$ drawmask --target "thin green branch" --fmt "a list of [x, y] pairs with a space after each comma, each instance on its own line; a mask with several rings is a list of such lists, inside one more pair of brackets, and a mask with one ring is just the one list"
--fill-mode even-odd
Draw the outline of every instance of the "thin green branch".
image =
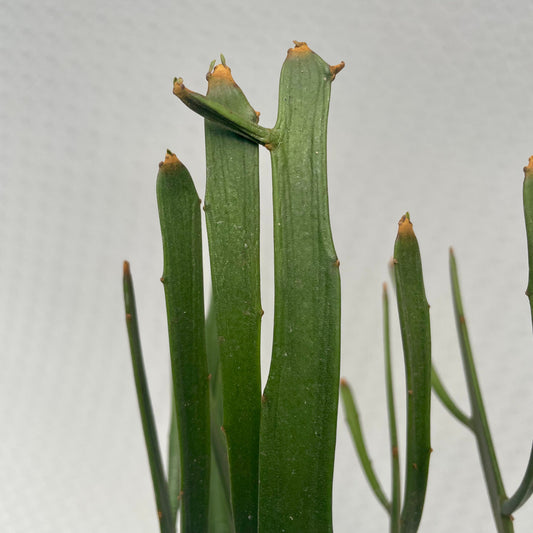
[[455, 258], [452, 250], [450, 247], [450, 270], [454, 309], [464, 369], [472, 411], [471, 424], [477, 443], [494, 519], [499, 533], [509, 533], [514, 531], [511, 519], [507, 516], [502, 515], [502, 502], [507, 499], [504, 488], [493, 444], [476, 371], [463, 309], [462, 301]]
[[383, 317], [384, 347], [386, 378], [387, 404], [389, 427], [391, 458], [391, 482], [390, 533], [399, 533], [401, 526], [400, 520], [401, 508], [401, 485], [399, 455], [396, 420], [392, 371], [391, 353], [390, 332], [390, 322], [389, 303], [387, 286], [384, 282], [383, 287]]
[[[225, 515], [228, 519], [229, 529], [234, 530], [232, 514], [229, 463], [226, 437], [222, 429], [223, 421], [223, 404], [222, 373], [220, 367], [220, 353], [214, 306], [212, 300], [209, 306], [205, 324], [206, 334], [206, 345], [209, 377], [210, 401], [210, 423], [212, 466], [211, 470], [210, 495], [210, 525], [212, 521], [212, 507], [217, 506], [216, 516], [220, 516], [220, 510], [224, 507], [230, 511]], [[215, 498], [220, 496], [219, 483], [222, 483], [223, 488], [224, 502], [217, 502]], [[217, 522], [220, 527], [220, 521]]]
[[524, 167], [523, 198], [523, 202], [525, 221], [527, 242], [529, 270], [528, 284], [526, 294], [529, 300], [532, 322], [533, 324], [533, 157], [531, 155], [528, 166]]
[[438, 398], [444, 406], [456, 419], [467, 427], [472, 430], [472, 421], [457, 405], [451, 397], [442, 382], [434, 365], [432, 365], [432, 371], [431, 380], [433, 389]]
[[526, 502], [533, 493], [533, 444], [529, 458], [528, 464], [521, 483], [515, 493], [508, 500], [504, 501], [501, 508], [504, 515], [509, 516]]
[[181, 485], [180, 454], [178, 424], [175, 400], [173, 389], [173, 384], [171, 384], [171, 417], [168, 441], [168, 489], [172, 514], [172, 518], [175, 529], [180, 502]]
[[162, 462], [157, 433], [145, 371], [139, 332], [133, 282], [130, 270], [129, 263], [125, 260], [123, 271], [123, 284], [126, 320], [133, 370], [139, 407], [153, 484], [161, 533], [175, 533], [175, 528], [170, 503], [167, 483]]
[[391, 513], [391, 503], [387, 498], [383, 491], [372, 466], [372, 462], [369, 457], [365, 443], [359, 417], [358, 411], [349, 384], [345, 379], [341, 379], [340, 384], [341, 397], [344, 405], [345, 415], [356, 449], [359, 459], [365, 475], [374, 493], [379, 501], [390, 515]]
[[252, 121], [235, 112], [222, 103], [214, 101], [201, 94], [191, 91], [185, 87], [181, 78], [174, 78], [173, 93], [188, 107], [206, 119], [217, 123], [254, 142], [271, 147], [275, 144], [276, 136], [273, 130], [259, 126], [256, 121]]

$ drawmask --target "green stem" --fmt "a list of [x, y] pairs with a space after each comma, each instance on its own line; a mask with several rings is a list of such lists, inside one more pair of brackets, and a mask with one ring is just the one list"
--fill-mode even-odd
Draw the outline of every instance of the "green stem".
[[407, 213], [400, 221], [394, 252], [394, 266], [397, 298], [404, 354], [407, 395], [407, 433], [406, 470], [404, 500], [401, 515], [401, 533], [415, 533], [418, 529], [422, 514], [427, 484], [430, 452], [431, 350], [429, 307], [425, 295], [419, 247]]
[[514, 531], [513, 525], [510, 518], [502, 515], [502, 503], [507, 499], [504, 488], [489, 428], [472, 352], [464, 314], [455, 258], [452, 249], [450, 249], [450, 270], [454, 309], [464, 369], [472, 412], [471, 422], [473, 431], [475, 435], [488, 491], [494, 519], [499, 533], [510, 533]]
[[369, 458], [360, 423], [358, 411], [349, 385], [346, 380], [341, 379], [340, 384], [341, 397], [344, 406], [345, 414], [362, 468], [371, 487], [378, 500], [389, 514], [391, 513], [391, 505], [383, 491], [372, 466], [372, 462]]
[[275, 299], [272, 360], [263, 398], [260, 441], [259, 533], [298, 533], [314, 531], [324, 533], [332, 532], [332, 486], [339, 385], [340, 349], [340, 289], [339, 266], [332, 239], [329, 220], [326, 163], [326, 130], [331, 82], [340, 67], [330, 67], [303, 43], [298, 43], [290, 50], [281, 71], [278, 118], [275, 128], [279, 142], [271, 149], [273, 187]]
[[383, 319], [384, 345], [386, 380], [387, 404], [389, 427], [391, 458], [391, 500], [390, 533], [399, 533], [401, 529], [401, 523], [400, 519], [401, 511], [401, 486], [400, 471], [399, 454], [393, 384], [391, 354], [390, 331], [390, 323], [389, 302], [387, 285], [383, 284]]
[[[257, 144], [247, 140], [218, 124], [205, 120], [206, 167], [207, 171], [205, 206], [213, 291], [213, 304], [215, 309], [223, 388], [223, 424], [227, 445], [231, 485], [231, 499], [236, 530], [240, 533], [257, 533], [259, 431], [261, 403], [260, 333], [262, 311], [260, 298], [259, 239], [259, 160]], [[249, 122], [257, 121], [257, 115], [231, 76], [231, 71], [224, 63], [208, 73], [208, 88], [207, 99], [210, 103], [226, 105], [236, 115]]]
[[129, 263], [125, 260], [123, 272], [123, 284], [126, 320], [136, 389], [146, 446], [153, 484], [161, 533], [174, 533], [175, 529], [169, 496], [168, 488], [161, 457], [157, 433], [144, 366], [142, 351], [139, 332], [133, 282], [130, 270]]
[[[173, 390], [171, 396], [171, 416], [169, 436], [168, 463], [168, 488], [174, 527], [173, 532], [176, 528], [177, 515], [180, 505], [181, 480], [180, 471], [180, 454], [179, 441], [178, 424], [175, 398]], [[173, 389], [173, 384], [170, 388]]]
[[165, 291], [170, 351], [180, 446], [181, 494], [181, 533], [206, 533], [208, 529], [210, 451], [210, 423], [208, 377], [206, 350], [202, 260], [200, 203], [190, 175], [174, 154], [168, 152], [165, 162], [161, 163], [157, 181], [157, 196], [163, 245], [164, 267], [162, 279]]
[[502, 514], [509, 516], [526, 502], [533, 493], [533, 445], [530, 454], [528, 464], [521, 483], [515, 493], [507, 500], [502, 505]]
[[432, 372], [431, 379], [432, 387], [437, 396], [447, 410], [460, 422], [470, 429], [472, 429], [472, 421], [457, 405], [453, 400], [447, 391], [442, 382], [434, 366], [432, 366]]
[[173, 92], [181, 101], [191, 109], [208, 120], [212, 121], [228, 128], [242, 136], [250, 140], [259, 144], [270, 146], [276, 144], [276, 138], [273, 131], [258, 125], [256, 119], [243, 118], [243, 116], [226, 105], [208, 98], [198, 93], [191, 91], [185, 87], [181, 78], [175, 78]]
[[[212, 507], [217, 506], [216, 516], [221, 517], [220, 512], [223, 507], [228, 509], [227, 517], [230, 530], [234, 530], [231, 506], [230, 480], [227, 445], [225, 435], [222, 429], [223, 421], [223, 403], [222, 374], [220, 366], [220, 354], [214, 307], [212, 300], [208, 309], [206, 321], [206, 342], [210, 390], [210, 405], [211, 447], [212, 463], [211, 474], [212, 480], [210, 484], [210, 524], [213, 516]], [[213, 492], [217, 492], [216, 497], [220, 497], [220, 482], [222, 485], [223, 491], [224, 505], [213, 499]], [[212, 469], [216, 467], [216, 472]]]
[[523, 202], [525, 219], [528, 253], [529, 273], [528, 284], [526, 294], [529, 300], [532, 322], [533, 324], [533, 157], [531, 155], [528, 166], [524, 167], [523, 198]]

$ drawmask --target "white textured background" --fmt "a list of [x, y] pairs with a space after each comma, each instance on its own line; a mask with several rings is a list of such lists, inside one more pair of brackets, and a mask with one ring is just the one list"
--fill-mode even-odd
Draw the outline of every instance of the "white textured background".
[[[292, 39], [304, 40], [329, 63], [347, 62], [333, 86], [329, 133], [329, 166], [331, 217], [343, 283], [343, 373], [354, 385], [373, 461], [386, 489], [390, 485], [382, 356], [380, 297], [399, 217], [409, 209], [420, 243], [432, 316], [434, 360], [457, 401], [468, 408], [451, 307], [447, 267], [447, 247], [453, 243], [457, 254], [472, 342], [507, 491], [514, 492], [525, 467], [533, 434], [533, 347], [528, 305], [524, 293], [527, 269], [521, 197], [522, 168], [533, 151], [533, 2], [523, 1], [328, 1], [216, 2], [212, 0], [134, 1], [2, 0], [0, 8], [0, 531], [8, 533], [156, 533], [153, 495], [136, 402], [122, 310], [121, 279], [122, 259], [130, 259], [135, 280], [145, 354], [161, 436], [166, 434], [168, 415], [168, 365], [163, 292], [159, 282], [162, 260], [154, 187], [157, 166], [167, 147], [175, 150], [194, 176], [203, 196], [203, 123], [171, 95], [172, 77], [182, 75], [190, 88], [205, 91], [204, 75], [211, 60], [223, 51], [235, 77], [268, 127], [276, 120], [278, 73]], [[434, 401], [430, 480], [421, 532], [492, 532], [494, 528], [473, 438]], [[387, 518], [364, 481], [341, 413], [334, 495], [335, 532], [387, 532]], [[263, 150], [265, 354], [272, 325], [269, 161]], [[516, 532], [533, 531], [533, 502], [516, 512]], [[395, 325], [396, 391], [401, 406], [403, 374], [398, 331]]]

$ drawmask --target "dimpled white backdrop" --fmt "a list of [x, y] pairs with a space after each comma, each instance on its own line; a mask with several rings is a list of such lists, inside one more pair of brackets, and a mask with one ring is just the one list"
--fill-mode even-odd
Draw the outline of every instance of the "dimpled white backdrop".
[[[171, 92], [173, 76], [183, 76], [188, 86], [203, 92], [209, 62], [223, 52], [236, 78], [266, 126], [275, 123], [279, 69], [292, 40], [304, 40], [330, 64], [345, 60], [346, 68], [333, 83], [329, 132], [329, 171], [331, 218], [343, 283], [342, 373], [355, 387], [367, 441], [379, 476], [388, 491], [389, 471], [382, 353], [380, 297], [400, 215], [409, 209], [421, 248], [432, 321], [434, 360], [457, 401], [468, 409], [451, 308], [447, 266], [448, 245], [455, 245], [473, 346], [507, 492], [514, 491], [525, 467], [533, 434], [533, 339], [525, 290], [527, 267], [521, 198], [522, 168], [533, 151], [533, 3], [524, 1], [403, 1], [257, 2], [184, 0], [68, 2], [64, 0], [20, 0], [0, 3], [0, 246], [0, 473], [0, 530], [7, 533], [144, 533], [157, 530], [150, 477], [138, 413], [123, 318], [121, 286], [122, 261], [129, 258], [136, 283], [142, 338], [161, 439], [164, 443], [169, 413], [169, 379], [163, 292], [159, 282], [162, 260], [154, 187], [157, 166], [167, 147], [177, 152], [195, 178], [201, 197], [204, 189], [203, 121], [178, 102]], [[434, 401], [431, 471], [421, 532], [491, 532], [494, 528], [473, 438]], [[334, 495], [335, 532], [386, 532], [388, 520], [364, 481], [340, 410]], [[266, 377], [272, 320], [272, 287], [269, 160], [262, 150], [263, 241], [264, 373]], [[399, 410], [403, 404], [403, 373], [398, 326], [394, 325], [394, 368]], [[516, 513], [516, 532], [533, 530], [532, 502]], [[399, 411], [403, 445], [405, 423]]]

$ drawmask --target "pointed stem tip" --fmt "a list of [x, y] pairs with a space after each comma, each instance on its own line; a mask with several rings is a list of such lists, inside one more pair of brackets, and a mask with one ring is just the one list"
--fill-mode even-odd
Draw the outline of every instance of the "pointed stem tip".
[[410, 219], [410, 216], [408, 211], [406, 214], [402, 216], [398, 223], [398, 235], [414, 235], [414, 233]]
[[529, 161], [528, 165], [524, 167], [524, 173], [527, 175], [533, 173], [533, 157], [532, 155], [529, 159]]

